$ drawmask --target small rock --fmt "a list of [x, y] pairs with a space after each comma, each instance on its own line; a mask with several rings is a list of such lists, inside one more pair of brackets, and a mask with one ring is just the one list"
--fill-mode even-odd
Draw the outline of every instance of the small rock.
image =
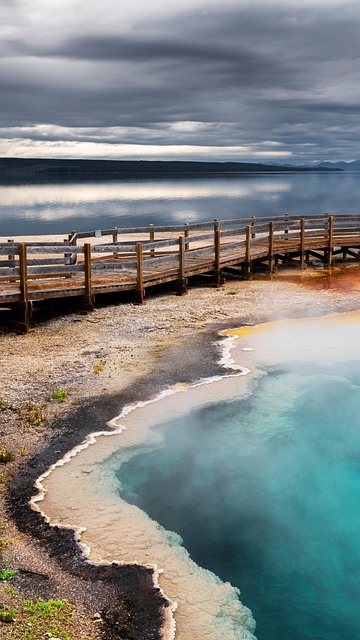
[[102, 618], [100, 614], [99, 613], [95, 613], [93, 616], [93, 620], [97, 622], [103, 621], [102, 620]]

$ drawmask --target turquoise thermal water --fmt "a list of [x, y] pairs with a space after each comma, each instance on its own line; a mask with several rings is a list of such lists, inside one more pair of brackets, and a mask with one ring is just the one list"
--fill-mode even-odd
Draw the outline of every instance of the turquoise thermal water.
[[136, 455], [119, 469], [117, 476], [121, 484], [121, 496], [140, 507], [167, 529], [179, 532], [193, 560], [241, 589], [241, 600], [251, 609], [257, 622], [256, 636], [261, 640], [358, 640], [360, 636], [359, 593], [360, 575], [360, 362], [320, 367], [308, 364], [274, 367], [252, 383], [252, 393], [247, 398], [207, 405], [160, 427], [164, 441], [156, 450]]

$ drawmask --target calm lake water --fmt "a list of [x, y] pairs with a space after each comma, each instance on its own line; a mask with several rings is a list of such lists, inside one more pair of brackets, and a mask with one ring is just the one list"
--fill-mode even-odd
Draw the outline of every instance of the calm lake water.
[[0, 236], [61, 233], [66, 234], [72, 230], [81, 231], [113, 227], [191, 223], [219, 218], [229, 219], [282, 214], [286, 213], [295, 214], [352, 213], [360, 211], [360, 173], [300, 174], [265, 174], [188, 179], [110, 182], [8, 186], [0, 186]]

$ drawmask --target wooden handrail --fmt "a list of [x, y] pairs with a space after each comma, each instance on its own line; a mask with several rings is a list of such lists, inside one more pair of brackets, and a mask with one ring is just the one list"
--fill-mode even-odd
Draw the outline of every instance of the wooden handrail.
[[[223, 281], [224, 269], [231, 269], [245, 278], [250, 277], [255, 265], [272, 273], [280, 261], [304, 268], [309, 260], [320, 260], [325, 266], [331, 266], [335, 255], [360, 260], [360, 214], [325, 215], [314, 215], [253, 218], [231, 221], [213, 220], [206, 223], [179, 225], [168, 227], [147, 226], [148, 237], [144, 240], [142, 228], [133, 228], [134, 239], [126, 242], [117, 239], [129, 230], [115, 228], [91, 233], [100, 240], [94, 243], [75, 244], [82, 236], [73, 232], [65, 242], [0, 242], [0, 304], [7, 306], [11, 303], [18, 314], [13, 321], [21, 331], [27, 330], [34, 300], [78, 296], [84, 310], [91, 311], [94, 307], [94, 294], [115, 291], [132, 291], [138, 303], [144, 302], [145, 287], [172, 281], [180, 294], [186, 292], [188, 277], [205, 274], [214, 278], [218, 287]], [[108, 234], [116, 242], [109, 243]], [[160, 235], [165, 230], [171, 236]], [[83, 238], [92, 236], [83, 232]], [[176, 236], [175, 229], [181, 229]]]

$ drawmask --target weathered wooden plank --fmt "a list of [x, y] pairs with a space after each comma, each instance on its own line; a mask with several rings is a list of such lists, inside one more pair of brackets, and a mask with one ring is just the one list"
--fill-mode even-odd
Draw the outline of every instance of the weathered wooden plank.
[[19, 245], [9, 244], [5, 245], [0, 245], [0, 255], [14, 255], [18, 256], [19, 254]]
[[136, 254], [136, 242], [130, 243], [124, 244], [120, 243], [103, 245], [95, 245], [91, 248], [93, 253], [107, 253], [111, 254], [115, 252], [118, 253], [132, 253]]
[[29, 266], [51, 265], [66, 265], [71, 264], [70, 262], [70, 258], [38, 258], [36, 259], [28, 259], [27, 262]]
[[109, 257], [109, 261], [105, 262], [96, 262], [92, 261], [92, 270], [94, 274], [98, 274], [102, 273], [106, 271], [122, 271], [130, 269], [136, 269], [136, 261], [126, 262], [122, 262], [121, 260], [111, 261]]
[[48, 265], [40, 266], [28, 266], [28, 273], [33, 275], [38, 274], [42, 274], [65, 273], [75, 273], [84, 271], [83, 265], [72, 265], [57, 265], [53, 267]]
[[10, 267], [0, 267], [0, 276], [5, 276], [10, 275], [8, 276], [20, 275], [20, 267], [18, 266], [14, 267], [8, 266]]
[[[37, 254], [35, 253], [46, 255], [46, 254], [79, 253], [83, 253], [83, 247], [76, 247], [65, 245], [60, 243], [52, 244], [44, 244], [44, 245], [37, 243], [22, 243], [27, 245], [27, 253], [30, 254]], [[10, 243], [6, 244], [2, 243], [0, 246], [0, 255], [6, 255], [8, 254], [19, 255], [19, 243]]]
[[339, 226], [335, 224], [333, 230], [334, 234], [342, 234], [359, 235], [360, 237], [360, 229], [357, 225], [352, 227], [347, 226], [349, 225], [343, 226]]
[[31, 244], [27, 244], [27, 250], [28, 254], [80, 254], [84, 253], [84, 247], [75, 246], [77, 247], [61, 244], [59, 243], [55, 245], [47, 245]]

